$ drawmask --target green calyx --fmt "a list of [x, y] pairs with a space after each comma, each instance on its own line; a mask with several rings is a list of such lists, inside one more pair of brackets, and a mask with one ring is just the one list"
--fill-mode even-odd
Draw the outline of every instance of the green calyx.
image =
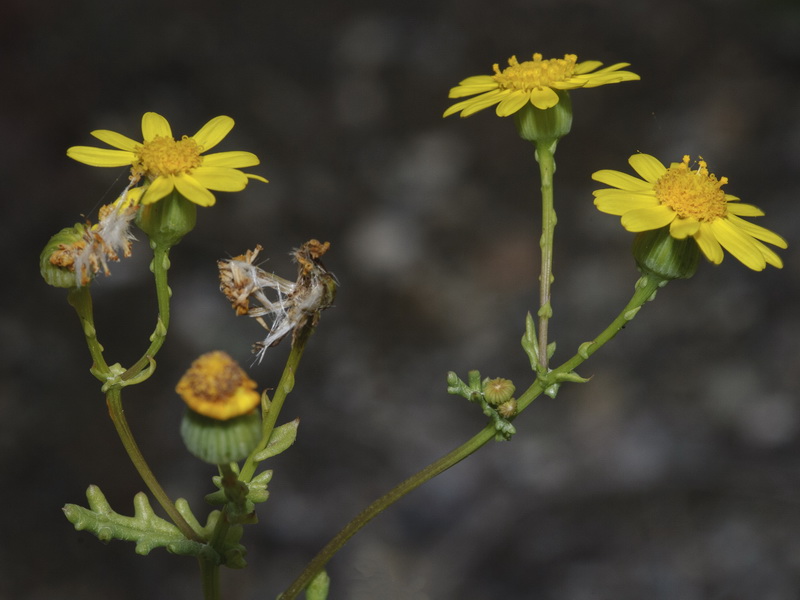
[[542, 110], [528, 103], [513, 115], [516, 127], [519, 134], [524, 140], [536, 143], [555, 143], [570, 132], [572, 123], [572, 106], [568, 92], [564, 90], [556, 90], [559, 100], [555, 106]]
[[190, 453], [204, 461], [213, 464], [226, 464], [244, 459], [255, 449], [261, 438], [261, 416], [257, 411], [224, 421], [213, 419], [199, 414], [188, 408], [181, 423], [181, 435], [186, 446]]
[[196, 205], [182, 196], [176, 189], [171, 194], [155, 203], [142, 206], [136, 217], [136, 223], [139, 228], [146, 233], [152, 243], [168, 248], [175, 245], [196, 226]]
[[72, 227], [65, 228], [50, 238], [40, 255], [40, 273], [47, 284], [58, 288], [72, 288], [78, 286], [78, 279], [74, 271], [66, 266], [59, 266], [59, 262], [66, 264], [65, 260], [59, 260], [59, 252], [69, 261], [68, 254], [63, 254], [63, 249], [72, 247], [83, 239], [86, 227], [80, 223]]
[[689, 279], [695, 274], [700, 258], [700, 250], [695, 240], [690, 238], [678, 239], [671, 237], [668, 226], [660, 229], [638, 233], [635, 238], [633, 248], [634, 257], [641, 271], [646, 274], [653, 274], [665, 280], [682, 279]]

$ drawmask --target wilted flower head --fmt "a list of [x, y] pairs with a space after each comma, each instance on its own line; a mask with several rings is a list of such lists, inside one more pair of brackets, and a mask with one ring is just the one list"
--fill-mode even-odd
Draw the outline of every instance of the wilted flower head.
[[176, 386], [176, 391], [190, 408], [199, 414], [218, 420], [228, 420], [252, 412], [260, 403], [261, 396], [256, 390], [256, 384], [226, 352], [215, 351], [204, 354], [195, 360]]
[[[310, 240], [291, 253], [298, 266], [297, 280], [292, 282], [265, 271], [254, 263], [263, 248], [259, 245], [252, 251], [248, 250], [245, 254], [218, 262], [221, 283], [220, 289], [230, 301], [237, 315], [247, 315], [256, 319], [268, 332], [264, 340], [255, 345], [259, 362], [263, 357], [266, 348], [277, 345], [288, 333], [293, 332], [293, 343], [306, 325], [316, 326], [321, 311], [331, 306], [336, 292], [336, 281], [334, 276], [325, 269], [320, 260], [330, 246], [328, 242], [322, 243], [317, 240]], [[272, 300], [267, 297], [265, 290], [274, 290], [276, 297]]]
[[75, 287], [86, 285], [102, 270], [107, 277], [110, 273], [108, 261], [120, 261], [120, 255], [128, 258], [131, 254], [131, 243], [136, 239], [130, 230], [131, 223], [137, 212], [137, 207], [127, 203], [125, 193], [113, 203], [102, 206], [99, 211], [99, 222], [93, 225], [88, 222], [84, 225], [77, 225], [75, 231], [81, 235], [73, 242], [59, 244], [49, 257], [49, 264], [75, 273]]

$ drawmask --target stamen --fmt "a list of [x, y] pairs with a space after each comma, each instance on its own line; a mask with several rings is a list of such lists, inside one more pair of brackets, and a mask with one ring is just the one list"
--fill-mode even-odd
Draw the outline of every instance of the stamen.
[[549, 86], [554, 83], [562, 82], [573, 76], [577, 59], [576, 55], [565, 55], [564, 59], [554, 59], [542, 60], [542, 54], [537, 53], [533, 55], [533, 60], [519, 63], [516, 57], [512, 56], [509, 60], [509, 66], [501, 71], [497, 64], [493, 65], [495, 73], [492, 77], [499, 85], [501, 89], [530, 91], [536, 89]]
[[689, 167], [690, 158], [687, 154], [680, 163], [674, 164], [658, 179], [654, 186], [656, 196], [661, 203], [673, 209], [680, 218], [690, 218], [700, 221], [711, 221], [724, 217], [727, 213], [725, 194], [720, 188], [728, 182], [726, 176], [719, 179], [708, 171], [707, 164], [701, 157], [694, 172]]
[[202, 164], [203, 159], [201, 155], [202, 147], [193, 139], [187, 136], [178, 141], [165, 136], [157, 136], [137, 149], [134, 170], [134, 174], [144, 174], [151, 178], [190, 173]]

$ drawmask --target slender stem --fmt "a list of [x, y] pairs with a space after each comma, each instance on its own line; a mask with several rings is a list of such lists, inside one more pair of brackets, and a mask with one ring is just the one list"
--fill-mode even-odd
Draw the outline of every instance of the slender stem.
[[635, 317], [639, 310], [645, 303], [653, 298], [658, 289], [666, 284], [667, 280], [652, 274], [642, 275], [636, 283], [634, 293], [631, 299], [611, 324], [607, 327], [592, 341], [582, 346], [578, 353], [557, 368], [558, 373], [569, 373], [575, 369], [615, 336]]
[[104, 381], [104, 377], [110, 375], [111, 371], [103, 355], [103, 347], [98, 340], [94, 323], [93, 314], [93, 304], [90, 290], [88, 286], [80, 286], [82, 287], [70, 288], [68, 295], [68, 300], [75, 310], [80, 320], [82, 328], [93, 363], [91, 371], [96, 376], [102, 381]]
[[551, 287], [553, 280], [553, 253], [554, 231], [557, 220], [554, 208], [553, 193], [553, 175], [555, 170], [554, 145], [551, 140], [546, 142], [537, 142], [535, 155], [540, 169], [542, 204], [542, 232], [540, 240], [541, 256], [540, 285], [540, 307], [538, 311], [539, 323], [538, 328], [539, 354], [539, 363], [543, 373], [546, 373], [549, 359], [547, 354], [549, 320], [552, 315], [551, 298]]
[[314, 328], [308, 325], [298, 335], [294, 342], [268, 410], [264, 418], [262, 426], [262, 437], [259, 444], [246, 460], [238, 476], [241, 481], [248, 482], [252, 479], [258, 464], [254, 459], [255, 455], [265, 448], [275, 427], [279, 415], [285, 400], [294, 387], [295, 375], [309, 338]]
[[168, 271], [170, 267], [169, 252], [171, 247], [159, 244], [154, 244], [154, 255], [151, 265], [151, 269], [154, 275], [158, 308], [158, 318], [156, 326], [150, 338], [151, 344], [139, 360], [120, 376], [123, 381], [130, 380], [150, 365], [150, 361], [158, 352], [165, 341], [170, 319], [170, 305], [171, 291], [168, 285]]
[[107, 403], [110, 416], [122, 443], [131, 461], [147, 487], [171, 519], [188, 540], [203, 542], [179, 512], [159, 483], [142, 454], [134, 438], [127, 421], [122, 404], [120, 387], [112, 386], [107, 393]]
[[204, 600], [219, 600], [220, 596], [220, 573], [219, 566], [199, 556], [199, 562], [201, 573], [203, 596]]
[[279, 600], [292, 600], [305, 589], [318, 572], [322, 570], [337, 551], [366, 524], [385, 509], [416, 488], [466, 458], [494, 438], [496, 432], [493, 425], [488, 425], [470, 440], [406, 480], [370, 505], [350, 522], [323, 548], [285, 592], [279, 596]]
[[[470, 440], [407, 479], [370, 505], [352, 520], [315, 556], [298, 577], [279, 598], [279, 600], [292, 600], [309, 585], [311, 581], [325, 566], [335, 554], [351, 538], [372, 519], [401, 498], [423, 484], [469, 456], [494, 438], [496, 431], [493, 425], [488, 425]], [[641, 277], [636, 283], [634, 295], [614, 321], [592, 341], [582, 346], [578, 353], [543, 378], [539, 378], [518, 398], [518, 414], [528, 406], [539, 396], [546, 387], [558, 381], [558, 376], [570, 373], [616, 335], [624, 326], [633, 319], [642, 305], [652, 298], [657, 289], [664, 285], [664, 280], [650, 275]]]

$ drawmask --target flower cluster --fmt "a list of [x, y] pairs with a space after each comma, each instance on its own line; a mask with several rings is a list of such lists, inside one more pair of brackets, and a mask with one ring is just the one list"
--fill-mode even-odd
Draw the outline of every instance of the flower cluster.
[[723, 261], [723, 248], [749, 268], [760, 272], [769, 264], [781, 269], [783, 263], [779, 256], [762, 242], [766, 242], [780, 248], [787, 248], [787, 241], [771, 231], [747, 221], [741, 217], [764, 216], [763, 211], [753, 205], [740, 202], [738, 197], [726, 193], [720, 188], [728, 182], [726, 177], [718, 178], [709, 172], [705, 161], [699, 160], [695, 169], [690, 168], [690, 156], [684, 156], [681, 162], [673, 163], [668, 168], [652, 156], [640, 153], [630, 157], [629, 162], [641, 179], [619, 171], [601, 170], [592, 175], [593, 179], [613, 187], [594, 191], [595, 204], [600, 211], [621, 217], [622, 226], [630, 232], [643, 232], [668, 227], [670, 235], [676, 239], [693, 238], [704, 255], [715, 265]]
[[[306, 325], [316, 326], [320, 312], [332, 305], [336, 290], [336, 278], [324, 268], [320, 260], [330, 247], [328, 242], [322, 243], [317, 240], [309, 240], [291, 254], [298, 265], [297, 281], [292, 282], [265, 271], [254, 263], [263, 247], [259, 246], [243, 255], [219, 261], [220, 289], [230, 302], [237, 315], [245, 315], [255, 318], [268, 332], [264, 340], [254, 345], [260, 361], [263, 357], [266, 348], [277, 345], [288, 333], [293, 332], [293, 342]], [[274, 291], [277, 297], [271, 301], [264, 292], [269, 289]]]

